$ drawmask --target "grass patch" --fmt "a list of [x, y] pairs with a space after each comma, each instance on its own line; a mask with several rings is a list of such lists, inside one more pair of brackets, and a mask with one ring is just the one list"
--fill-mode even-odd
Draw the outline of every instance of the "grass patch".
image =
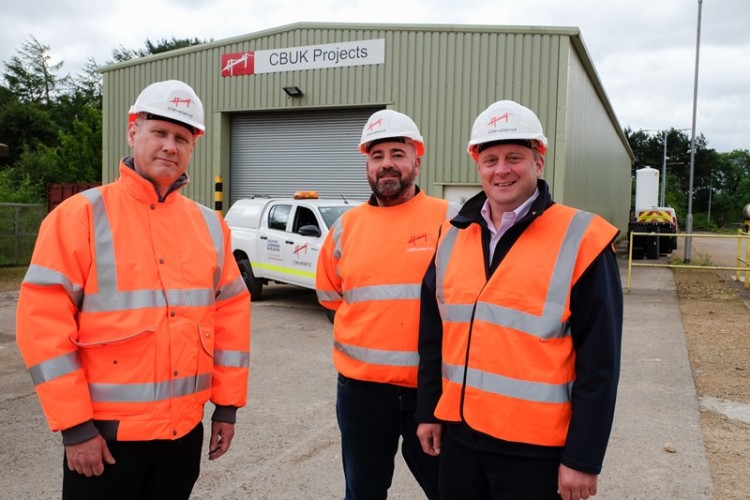
[[[691, 255], [691, 261], [689, 265], [705, 267], [710, 267], [715, 266], [713, 262], [710, 255], [700, 252], [695, 252], [695, 255]], [[677, 257], [671, 257], [668, 264], [677, 266], [684, 264], [684, 259]]]
[[27, 269], [26, 265], [21, 267], [0, 267], [0, 292], [16, 291], [19, 290], [22, 281]]

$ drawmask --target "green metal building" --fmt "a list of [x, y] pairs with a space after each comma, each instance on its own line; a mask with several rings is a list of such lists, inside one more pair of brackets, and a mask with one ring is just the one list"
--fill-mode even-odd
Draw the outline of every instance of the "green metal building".
[[[550, 143], [544, 174], [556, 201], [597, 213], [626, 232], [628, 219], [633, 156], [577, 28], [551, 27], [299, 23], [108, 66], [101, 70], [104, 77], [103, 178], [106, 183], [117, 177], [118, 160], [129, 152], [126, 139], [128, 109], [144, 86], [158, 80], [179, 79], [191, 85], [202, 99], [206, 113], [206, 135], [199, 139], [189, 170], [191, 182], [183, 193], [210, 207], [222, 199], [224, 211], [234, 200], [251, 195], [288, 196], [299, 190], [317, 190], [321, 197], [367, 198], [370, 191], [365, 176], [365, 159], [356, 149], [367, 117], [378, 109], [394, 109], [413, 117], [425, 139], [426, 152], [418, 183], [429, 194], [459, 202], [480, 190], [475, 164], [465, 150], [474, 118], [493, 101], [510, 98], [537, 112]], [[222, 179], [222, 194], [215, 194], [217, 177]]]

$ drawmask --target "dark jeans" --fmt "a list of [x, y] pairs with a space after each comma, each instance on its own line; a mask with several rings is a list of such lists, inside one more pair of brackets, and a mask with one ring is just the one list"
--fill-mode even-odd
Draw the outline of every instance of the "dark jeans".
[[199, 475], [200, 459], [203, 437], [203, 426], [200, 422], [190, 433], [177, 440], [129, 441], [107, 441], [108, 448], [117, 462], [113, 465], [105, 464], [104, 473], [100, 476], [87, 477], [67, 468], [67, 459], [64, 459], [63, 490], [62, 500], [181, 500], [189, 498], [193, 487]]
[[434, 500], [438, 499], [437, 489], [439, 460], [424, 453], [416, 435], [417, 424], [413, 421], [416, 407], [416, 390], [393, 385], [359, 381], [339, 375], [336, 407], [338, 423], [341, 433], [343, 465], [346, 484], [345, 500], [379, 500], [387, 498], [387, 490], [391, 486], [394, 469], [394, 459], [398, 449], [399, 437], [403, 438], [401, 452], [407, 465], [429, 499]]
[[515, 500], [519, 499], [538, 500], [561, 500], [557, 492], [559, 459], [519, 457], [475, 450], [451, 439], [450, 432], [444, 432], [441, 452], [439, 492], [442, 500]]

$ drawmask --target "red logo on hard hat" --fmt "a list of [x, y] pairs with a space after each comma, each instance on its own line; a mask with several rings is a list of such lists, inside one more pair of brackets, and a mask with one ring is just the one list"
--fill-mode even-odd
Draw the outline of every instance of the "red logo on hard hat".
[[374, 128], [374, 127], [382, 125], [382, 118], [381, 118], [369, 124], [367, 128], [369, 132], [370, 131]]
[[254, 52], [250, 51], [250, 52], [233, 53], [227, 54], [222, 54], [221, 67], [221, 76], [224, 77], [240, 76], [245, 75], [254, 75]]
[[179, 107], [180, 104], [183, 103], [189, 108], [191, 103], [192, 103], [192, 99], [188, 98], [181, 99], [177, 97], [175, 97], [170, 101], [175, 107]]
[[499, 121], [504, 121], [508, 124], [509, 120], [510, 113], [507, 112], [502, 115], [498, 117], [497, 116], [493, 116], [490, 120], [488, 124], [494, 127]]

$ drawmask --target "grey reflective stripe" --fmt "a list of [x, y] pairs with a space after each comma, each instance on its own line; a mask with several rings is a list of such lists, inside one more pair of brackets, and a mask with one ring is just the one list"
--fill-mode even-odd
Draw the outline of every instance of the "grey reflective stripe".
[[340, 259], [342, 254], [341, 247], [341, 237], [343, 232], [343, 228], [342, 217], [340, 217], [334, 224], [332, 228], [331, 227], [333, 246], [333, 258]]
[[225, 255], [223, 234], [218, 214], [209, 208], [197, 203], [196, 204], [200, 209], [210, 234], [216, 252], [217, 266], [214, 275], [214, 289], [218, 291], [219, 286], [223, 272], [224, 259]]
[[242, 278], [238, 276], [238, 278], [220, 288], [217, 292], [216, 301], [226, 300], [232, 298], [241, 294], [245, 292], [247, 288]]
[[[117, 290], [117, 281], [114, 250], [114, 243], [108, 216], [102, 195], [100, 189], [91, 189], [80, 193], [89, 200], [92, 205], [94, 229], [95, 254], [98, 285], [98, 289], [100, 293], [113, 292]], [[84, 298], [84, 308], [86, 307], [87, 295]]]
[[563, 337], [570, 334], [569, 324], [561, 321], [572, 280], [572, 275], [582, 240], [588, 227], [593, 219], [593, 214], [577, 210], [570, 222], [555, 262], [547, 291], [542, 315], [538, 316], [508, 308], [480, 301], [473, 306], [466, 304], [444, 304], [444, 279], [446, 270], [459, 230], [452, 226], [436, 255], [436, 286], [441, 315], [445, 321], [468, 322], [472, 319], [471, 313], [474, 309], [474, 319], [522, 331], [543, 339]]
[[393, 284], [391, 285], [378, 285], [356, 288], [344, 291], [344, 300], [348, 303], [382, 300], [407, 300], [420, 298], [421, 284]]
[[329, 291], [317, 290], [316, 292], [318, 300], [322, 302], [331, 301], [339, 301], [343, 299], [342, 295], [338, 293], [333, 291]]
[[214, 363], [219, 366], [239, 368], [245, 368], [249, 367], [249, 352], [245, 351], [221, 350], [216, 349], [214, 353]]
[[[95, 259], [98, 282], [98, 293], [83, 295], [79, 308], [82, 312], [104, 312], [140, 309], [144, 308], [174, 306], [196, 307], [209, 306], [215, 303], [215, 297], [221, 292], [218, 288], [222, 274], [224, 258], [224, 241], [220, 222], [216, 213], [206, 207], [198, 204], [212, 239], [217, 257], [217, 266], [213, 278], [214, 289], [171, 289], [167, 290], [155, 289], [146, 289], [122, 292], [117, 290], [117, 279], [113, 237], [110, 223], [102, 195], [100, 189], [91, 189], [81, 193], [92, 205], [94, 231]], [[230, 289], [234, 289], [238, 285], [232, 284]]]
[[554, 265], [547, 292], [541, 317], [524, 312], [486, 303], [480, 302], [476, 306], [475, 318], [495, 324], [520, 330], [543, 339], [557, 338], [570, 335], [569, 323], [561, 321], [572, 282], [572, 276], [581, 243], [584, 235], [593, 218], [592, 214], [578, 210], [574, 215], [568, 227]]
[[370, 364], [405, 367], [417, 367], [419, 364], [419, 353], [411, 351], [393, 351], [368, 348], [346, 344], [339, 342], [334, 342], [334, 348], [348, 357], [358, 361]]
[[180, 306], [189, 307], [209, 306], [215, 303], [213, 289], [199, 289], [187, 290], [173, 289], [167, 291], [166, 297], [163, 290], [141, 290], [130, 292], [114, 292], [91, 294], [86, 294], [83, 312], [106, 312], [126, 310], [134, 310], [152, 307]]
[[211, 385], [211, 374], [200, 374], [193, 376], [156, 383], [128, 384], [94, 383], [88, 385], [93, 403], [137, 403], [161, 401], [184, 396], [210, 389]]
[[[466, 386], [486, 392], [528, 401], [547, 403], [569, 403], [573, 383], [557, 384], [548, 384], [523, 380], [515, 379], [496, 374], [475, 369], [469, 368], [466, 374]], [[464, 367], [443, 363], [442, 369], [444, 378], [458, 384], [463, 384]]]
[[442, 313], [443, 304], [445, 304], [444, 289], [444, 282], [446, 270], [459, 232], [460, 230], [451, 224], [443, 240], [438, 246], [435, 257], [436, 273], [436, 295], [438, 303]]
[[69, 278], [57, 271], [44, 267], [33, 264], [31, 264], [28, 269], [23, 281], [27, 283], [39, 286], [53, 286], [58, 285], [63, 287], [76, 307], [80, 307], [83, 296], [83, 288], [80, 286], [71, 282]]
[[33, 381], [34, 385], [37, 385], [71, 373], [81, 368], [76, 351], [73, 351], [37, 364], [29, 368], [29, 372]]

